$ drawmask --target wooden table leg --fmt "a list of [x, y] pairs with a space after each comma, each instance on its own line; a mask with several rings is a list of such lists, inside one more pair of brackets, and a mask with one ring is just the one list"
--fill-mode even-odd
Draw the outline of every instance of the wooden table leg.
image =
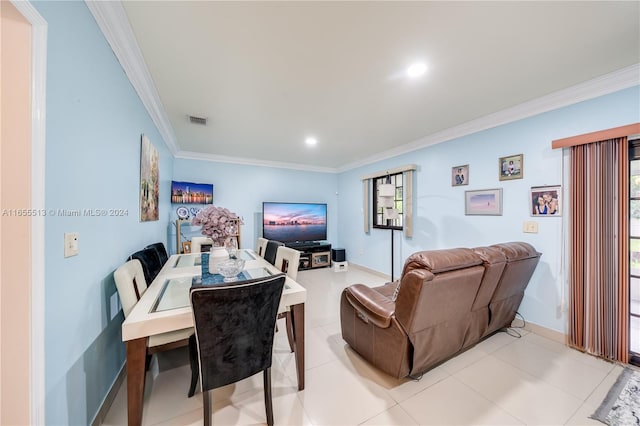
[[126, 341], [126, 361], [127, 383], [127, 402], [128, 426], [140, 426], [142, 423], [142, 414], [144, 394], [145, 376], [145, 369], [147, 346], [147, 337]]
[[298, 383], [298, 390], [303, 390], [305, 386], [305, 335], [304, 312], [304, 303], [292, 305], [290, 313], [292, 317], [294, 341], [294, 352], [296, 364]]

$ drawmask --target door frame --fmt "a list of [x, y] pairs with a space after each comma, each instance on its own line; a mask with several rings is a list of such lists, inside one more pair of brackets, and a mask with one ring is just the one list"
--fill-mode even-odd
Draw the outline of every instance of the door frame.
[[[31, 208], [45, 211], [45, 178], [46, 102], [47, 42], [48, 24], [29, 1], [19, 0], [11, 0], [12, 4], [32, 26], [32, 64], [31, 87], [32, 124], [31, 147]], [[31, 216], [31, 306], [30, 367], [30, 408], [31, 424], [45, 424], [45, 260], [45, 216]]]

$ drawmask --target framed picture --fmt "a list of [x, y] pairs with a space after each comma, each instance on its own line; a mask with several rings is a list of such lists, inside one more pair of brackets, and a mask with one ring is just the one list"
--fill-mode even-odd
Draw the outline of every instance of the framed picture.
[[159, 218], [159, 205], [158, 201], [159, 187], [159, 161], [158, 152], [144, 133], [141, 138], [140, 175], [140, 219], [142, 222], [149, 221], [157, 221]]
[[561, 200], [562, 190], [561, 186], [541, 186], [537, 187], [532, 187], [530, 194], [530, 212], [532, 216], [558, 217], [562, 215], [561, 205], [562, 206]]
[[523, 154], [515, 155], [499, 158], [499, 180], [503, 181], [504, 180], [523, 179]]
[[182, 250], [184, 254], [188, 254], [191, 253], [191, 242], [189, 241], [184, 241], [186, 242], [182, 242]]
[[469, 165], [462, 165], [453, 167], [452, 166], [451, 179], [451, 186], [459, 186], [468, 185], [469, 179]]
[[465, 215], [502, 215], [502, 188], [498, 188], [496, 189], [477, 190], [469, 191], [465, 191]]

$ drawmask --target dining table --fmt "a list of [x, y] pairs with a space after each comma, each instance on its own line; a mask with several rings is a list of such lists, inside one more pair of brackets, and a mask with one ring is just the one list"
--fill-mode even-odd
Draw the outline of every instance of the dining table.
[[[192, 311], [189, 298], [189, 290], [194, 283], [201, 285], [202, 279], [202, 253], [174, 254], [167, 261], [122, 324], [122, 338], [126, 346], [127, 417], [129, 425], [141, 425], [143, 412], [146, 369], [147, 341], [150, 336], [189, 328], [194, 326]], [[305, 385], [304, 372], [304, 306], [306, 299], [306, 289], [287, 275], [279, 308], [277, 313], [289, 312], [292, 324], [294, 353], [297, 375], [298, 389], [303, 390]], [[251, 250], [243, 249], [238, 251], [237, 257], [246, 260], [241, 276], [246, 279], [261, 278], [282, 272]], [[213, 256], [210, 260], [214, 274], [216, 260]]]

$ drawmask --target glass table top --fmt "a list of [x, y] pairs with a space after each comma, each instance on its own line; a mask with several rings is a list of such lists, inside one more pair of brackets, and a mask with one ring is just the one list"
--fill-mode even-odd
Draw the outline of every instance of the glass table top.
[[[197, 266], [201, 266], [201, 257], [200, 253], [189, 254], [181, 255], [173, 266], [173, 268], [190, 267]], [[255, 256], [250, 252], [246, 250], [240, 249], [238, 251], [240, 259], [249, 260], [255, 260]]]
[[[189, 295], [189, 290], [192, 285], [214, 285], [224, 284], [222, 275], [216, 274], [210, 274], [202, 284], [202, 275], [193, 275], [171, 278], [166, 279], [161, 290], [159, 295], [150, 312], [151, 313], [186, 307], [190, 306]], [[239, 281], [267, 277], [273, 275], [268, 269], [262, 267], [243, 270], [239, 277]], [[285, 282], [285, 290], [289, 288]]]

